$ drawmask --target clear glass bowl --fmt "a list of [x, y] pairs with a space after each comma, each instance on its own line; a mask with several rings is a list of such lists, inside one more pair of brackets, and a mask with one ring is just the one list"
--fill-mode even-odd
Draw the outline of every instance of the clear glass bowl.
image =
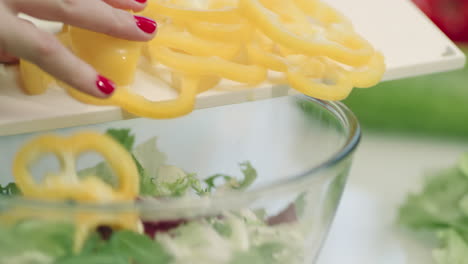
[[[136, 136], [137, 144], [157, 135], [157, 146], [167, 157], [167, 163], [196, 174], [201, 178], [218, 173], [240, 176], [239, 163], [249, 161], [257, 172], [257, 180], [244, 191], [224, 190], [209, 196], [186, 198], [143, 198], [132, 204], [85, 205], [72, 202], [55, 203], [10, 197], [0, 198], [0, 263], [125, 263], [131, 259], [131, 263], [200, 263], [207, 264], [266, 263], [309, 264], [315, 262], [333, 219], [345, 185], [353, 154], [360, 140], [359, 124], [353, 114], [341, 103], [320, 101], [303, 96], [287, 96], [273, 99], [199, 110], [185, 117], [172, 120], [158, 120], [136, 119], [89, 126], [55, 130], [54, 133], [66, 134], [89, 129], [104, 131], [109, 128], [131, 128]], [[99, 243], [89, 237], [80, 258], [73, 259], [71, 250], [76, 229], [73, 223], [95, 216], [111, 219], [123, 219], [137, 215], [144, 222], [146, 231], [156, 235], [155, 247], [122, 235], [119, 240]], [[11, 164], [16, 150], [29, 138], [41, 133], [0, 138], [0, 176], [11, 175]], [[96, 164], [96, 158], [81, 158], [77, 167], [85, 168]], [[124, 252], [133, 252], [134, 256], [116, 260], [105, 256], [116, 256]], [[58, 166], [46, 162], [37, 167], [37, 171], [49, 170]], [[100, 235], [109, 237], [109, 227], [101, 227]], [[28, 219], [11, 221], [13, 216], [22, 215]], [[14, 179], [10, 177], [0, 179], [4, 185]], [[113, 248], [102, 249], [103, 245], [113, 244]]]

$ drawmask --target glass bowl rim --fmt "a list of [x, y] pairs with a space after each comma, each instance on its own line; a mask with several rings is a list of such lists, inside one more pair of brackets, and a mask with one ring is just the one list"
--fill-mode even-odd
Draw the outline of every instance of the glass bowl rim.
[[226, 206], [231, 207], [233, 206], [238, 207], [251, 202], [251, 201], [275, 192], [279, 189], [284, 189], [302, 180], [311, 178], [317, 176], [320, 172], [328, 169], [339, 163], [347, 158], [352, 154], [359, 144], [361, 139], [361, 129], [357, 118], [351, 110], [342, 102], [321, 100], [304, 95], [295, 95], [303, 100], [311, 102], [326, 110], [340, 121], [340, 126], [345, 129], [347, 133], [345, 141], [337, 150], [334, 154], [324, 161], [303, 172], [283, 178], [260, 187], [241, 191], [228, 191], [221, 194], [215, 194], [204, 197], [190, 197], [190, 203], [184, 199], [174, 198], [163, 198], [139, 199], [134, 202], [122, 203], [91, 204], [34, 200], [22, 197], [0, 197], [0, 207], [5, 207], [17, 206], [58, 210], [74, 210], [97, 211], [101, 213], [112, 213], [126, 211], [154, 211], [158, 212], [171, 210], [169, 211], [178, 212], [187, 210], [192, 211], [196, 211], [200, 214], [214, 213], [227, 210]]

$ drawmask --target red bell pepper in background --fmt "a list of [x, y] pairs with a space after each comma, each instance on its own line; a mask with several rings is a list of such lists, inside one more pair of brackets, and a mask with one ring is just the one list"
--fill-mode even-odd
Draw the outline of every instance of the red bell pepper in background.
[[454, 42], [468, 42], [468, 0], [412, 0], [446, 35]]

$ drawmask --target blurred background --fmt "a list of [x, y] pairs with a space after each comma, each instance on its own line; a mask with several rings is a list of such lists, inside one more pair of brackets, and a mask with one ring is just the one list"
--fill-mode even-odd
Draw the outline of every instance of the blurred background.
[[[362, 141], [356, 153], [348, 182], [334, 223], [318, 264], [435, 264], [431, 251], [435, 246], [432, 240], [420, 239], [397, 224], [398, 211], [409, 193], [419, 192], [430, 173], [440, 169], [448, 168], [456, 164], [461, 155], [468, 152], [468, 66], [460, 70], [386, 82], [369, 89], [355, 89], [345, 102], [357, 116], [363, 129]], [[453, 41], [468, 55], [468, 0], [408, 0], [413, 2]], [[466, 259], [458, 259], [449, 263], [468, 263]]]
[[[402, 133], [423, 136], [450, 138], [460, 140], [468, 140], [468, 67], [466, 69], [394, 81], [384, 82], [370, 89], [355, 89], [345, 102], [358, 117], [364, 129], [381, 133]], [[439, 28], [468, 55], [468, 0], [412, 0]]]

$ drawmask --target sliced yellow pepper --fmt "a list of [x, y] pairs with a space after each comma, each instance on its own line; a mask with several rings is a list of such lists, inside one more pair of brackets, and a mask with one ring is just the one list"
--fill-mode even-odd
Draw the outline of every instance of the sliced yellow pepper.
[[303, 74], [309, 77], [316, 78], [320, 78], [328, 73], [331, 67], [327, 67], [327, 66], [323, 61], [323, 59], [312, 58], [304, 55], [290, 55], [285, 58], [285, 60], [288, 66], [288, 72], [294, 72]]
[[[67, 138], [55, 135], [43, 135], [28, 142], [18, 151], [13, 164], [13, 173], [15, 181], [25, 198], [53, 201], [66, 201], [70, 200], [92, 204], [101, 204], [115, 202], [133, 202], [139, 193], [139, 180], [138, 171], [132, 157], [120, 144], [108, 136], [93, 132], [82, 132]], [[141, 232], [141, 224], [137, 214], [133, 212], [106, 213], [94, 212], [90, 210], [79, 209], [70, 213], [77, 227], [74, 248], [75, 252], [79, 252], [88, 234], [100, 225], [109, 225]], [[94, 175], [88, 175], [83, 178], [77, 176], [75, 165], [76, 158], [87, 151], [93, 151], [102, 155], [115, 173], [118, 180], [118, 185], [115, 189]], [[30, 165], [46, 154], [54, 154], [59, 160], [62, 170], [56, 174], [49, 173], [42, 182], [35, 182], [29, 170]], [[32, 211], [28, 214], [24, 208], [19, 208], [10, 213], [10, 217], [17, 218], [37, 217], [37, 212]]]
[[242, 83], [254, 84], [258, 84], [264, 81], [267, 77], [267, 73], [265, 68], [255, 65], [245, 65], [222, 59], [218, 57], [206, 57], [194, 56], [177, 52], [162, 46], [152, 46], [149, 52], [154, 62], [158, 62], [178, 71], [191, 75], [199, 76], [214, 75]]
[[[83, 132], [67, 138], [51, 135], [47, 135], [41, 136], [29, 142], [22, 147], [17, 154], [13, 166], [13, 172], [15, 180], [25, 197], [30, 198], [59, 200], [66, 199], [76, 199], [82, 201], [104, 201], [108, 198], [114, 200], [125, 200], [132, 199], [138, 195], [139, 189], [139, 185], [138, 172], [130, 154], [119, 144], [109, 137], [100, 133], [90, 132]], [[119, 186], [115, 191], [113, 188], [94, 176], [90, 176], [84, 179], [79, 179], [75, 170], [75, 158], [88, 151], [93, 151], [102, 155], [114, 170], [119, 181]], [[28, 168], [30, 164], [38, 160], [43, 155], [48, 153], [54, 154], [60, 162], [61, 168], [61, 172], [56, 175], [49, 175], [43, 184], [36, 183], [30, 173]], [[100, 188], [102, 192], [95, 192], [84, 187], [93, 185]]]
[[249, 40], [251, 36], [252, 28], [250, 24], [245, 21], [245, 22], [233, 24], [222, 24], [203, 22], [195, 22], [187, 23], [187, 27], [189, 31], [193, 34], [209, 40], [227, 42], [227, 43], [234, 42], [244, 42]]
[[240, 48], [240, 44], [236, 43], [228, 43], [216, 41], [212, 41], [197, 37], [186, 31], [183, 31], [177, 28], [169, 26], [161, 26], [157, 36], [146, 45], [151, 46], [165, 46], [174, 49], [180, 50], [192, 55], [201, 56], [217, 56], [226, 59], [230, 59], [236, 55]]
[[[159, 21], [159, 33], [152, 41], [145, 43], [127, 41], [65, 25], [57, 37], [78, 56], [96, 68], [98, 72], [114, 81], [120, 87], [109, 99], [98, 99], [71, 88], [57, 81], [72, 96], [81, 102], [98, 105], [109, 105], [118, 106], [135, 115], [150, 118], [173, 118], [192, 112], [197, 94], [214, 88], [224, 79], [257, 86], [268, 78], [268, 70], [284, 73], [274, 82], [286, 82], [301, 92], [327, 100], [339, 100], [348, 95], [352, 87], [370, 87], [378, 83], [385, 71], [384, 57], [356, 32], [348, 19], [335, 9], [319, 0], [199, 0], [150, 0], [145, 10], [139, 13]], [[153, 102], [126, 89], [132, 84], [141, 55], [146, 57], [159, 68], [150, 72], [159, 76], [180, 94], [177, 99], [166, 102]], [[53, 80], [34, 65], [24, 62], [20, 67], [26, 92], [30, 94], [39, 94], [44, 92]]]
[[382, 78], [383, 74], [386, 70], [386, 66], [384, 60], [384, 56], [380, 52], [376, 52], [375, 54], [367, 65], [363, 67], [351, 70], [346, 70], [348, 78], [349, 78], [356, 88], [368, 88], [376, 85]]
[[132, 114], [142, 117], [153, 118], [173, 118], [190, 113], [194, 107], [199, 84], [199, 77], [185, 77], [179, 94], [178, 98], [173, 100], [167, 101], [157, 102], [149, 100], [142, 96], [134, 93], [125, 88], [120, 88], [116, 89], [112, 96], [106, 99], [101, 99], [90, 96], [65, 84], [61, 84], [71, 96], [84, 103], [99, 105], [113, 105], [118, 106]]
[[240, 11], [268, 37], [284, 46], [309, 56], [326, 56], [341, 63], [353, 66], [360, 66], [368, 63], [374, 52], [370, 44], [360, 41], [358, 48], [354, 47], [348, 47], [341, 43], [335, 42], [327, 39], [322, 35], [316, 32], [312, 32], [309, 36], [300, 36], [289, 30], [280, 20], [279, 16], [261, 4], [259, 0], [239, 0], [239, 5]]
[[154, 11], [154, 14], [165, 16], [182, 20], [187, 21], [213, 22], [216, 23], [236, 23], [239, 21], [240, 17], [236, 7], [227, 5], [223, 6], [219, 6], [215, 9], [210, 9], [210, 6], [201, 6], [203, 7], [196, 6], [196, 1], [183, 1], [178, 3], [173, 1], [163, 0], [154, 0], [149, 2], [148, 6], [149, 10], [144, 13], [147, 15], [151, 15]]
[[335, 9], [325, 3], [321, 1], [315, 0], [294, 0], [294, 3], [303, 11], [308, 15], [312, 17], [317, 21], [326, 27], [330, 27], [330, 26], [338, 24], [343, 27], [347, 27], [350, 32], [354, 30], [351, 22], [345, 16]]
[[152, 118], [175, 118], [189, 113], [194, 109], [199, 83], [199, 77], [188, 77], [186, 76], [183, 81], [178, 98], [173, 100], [160, 102], [153, 102], [139, 95], [127, 91], [123, 88], [121, 93], [114, 94], [112, 98], [117, 104], [127, 111], [137, 116]]
[[34, 64], [23, 59], [20, 59], [19, 68], [19, 72], [21, 77], [22, 87], [26, 94], [31, 95], [38, 95], [44, 93], [48, 88], [48, 87], [54, 83], [54, 78]]
[[351, 81], [347, 76], [345, 70], [338, 66], [327, 62], [321, 61], [326, 69], [323, 76], [320, 77], [316, 76], [310, 76], [300, 71], [292, 70], [286, 73], [288, 81], [293, 88], [306, 95], [320, 99], [327, 100], [341, 100], [347, 97], [353, 89], [353, 85]]
[[299, 24], [308, 28], [310, 34], [310, 31], [315, 32], [314, 27], [310, 26], [310, 22], [308, 16], [301, 10], [295, 5], [293, 1], [275, 0], [259, 0], [262, 5], [271, 12], [275, 13], [283, 24], [283, 25], [288, 26], [291, 24]]
[[[216, 76], [202, 76], [204, 77], [200, 77], [200, 78], [197, 91], [199, 92], [197, 93], [202, 93], [209, 90], [213, 88], [220, 83], [221, 79], [220, 77]], [[172, 87], [180, 92], [184, 83], [184, 75], [176, 72], [171, 72]]]
[[289, 69], [283, 57], [268, 51], [264, 49], [257, 43], [250, 43], [247, 47], [248, 57], [251, 62], [257, 64], [274, 71], [285, 72]]
[[260, 33], [255, 35], [254, 40], [248, 44], [247, 48], [249, 60], [254, 63], [261, 65], [273, 71], [281, 72], [294, 71], [303, 73], [309, 76], [322, 76], [324, 73], [324, 65], [317, 59], [300, 54], [295, 54], [287, 55], [281, 50], [280, 46], [275, 43]]
[[133, 83], [134, 77], [141, 54], [143, 43], [139, 42], [129, 41], [109, 36], [108, 35], [70, 26], [68, 32], [70, 40], [71, 48], [76, 55], [91, 65], [102, 75], [113, 80], [118, 86], [127, 86]]
[[[47, 91], [48, 88], [55, 83], [55, 79], [36, 65], [23, 59], [20, 59], [19, 68], [19, 72], [21, 77], [22, 87], [27, 95], [38, 95], [42, 94]], [[60, 40], [62, 44], [69, 48], [70, 48], [71, 44], [68, 32], [69, 28], [67, 25], [63, 25], [62, 30], [55, 36]]]

